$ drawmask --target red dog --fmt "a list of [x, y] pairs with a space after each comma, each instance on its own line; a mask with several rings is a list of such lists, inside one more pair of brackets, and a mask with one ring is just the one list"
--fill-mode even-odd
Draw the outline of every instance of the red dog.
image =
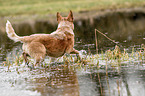
[[16, 34], [10, 22], [8, 21], [7, 20], [6, 26], [6, 30], [8, 37], [16, 42], [20, 41], [21, 42], [23, 43], [22, 50], [23, 48], [23, 56], [26, 64], [28, 65], [28, 61], [27, 56], [29, 56], [35, 59], [35, 65], [40, 64], [40, 62], [44, 60], [46, 55], [53, 57], [60, 57], [67, 53], [72, 54], [70, 53], [78, 54], [79, 57], [79, 52], [73, 48], [74, 46], [74, 31], [73, 33], [74, 28], [73, 19], [73, 14], [71, 10], [69, 14], [67, 17], [62, 17], [57, 11], [57, 16], [58, 26], [57, 30], [53, 32], [50, 34], [34, 34], [29, 36], [25, 36], [21, 37], [17, 35]]

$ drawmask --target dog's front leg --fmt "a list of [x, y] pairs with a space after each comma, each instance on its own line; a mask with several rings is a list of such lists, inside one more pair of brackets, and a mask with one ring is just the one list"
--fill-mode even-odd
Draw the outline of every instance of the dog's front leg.
[[81, 60], [82, 62], [80, 55], [79, 56], [79, 51], [73, 48], [73, 50], [69, 53], [72, 54], [76, 54], [77, 58], [77, 60]]

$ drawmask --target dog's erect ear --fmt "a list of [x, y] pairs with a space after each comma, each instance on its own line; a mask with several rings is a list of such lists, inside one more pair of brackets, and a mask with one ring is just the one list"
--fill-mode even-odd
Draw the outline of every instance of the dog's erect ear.
[[57, 13], [57, 21], [60, 22], [62, 18], [62, 17], [58, 11]]
[[70, 12], [67, 18], [68, 21], [73, 22], [73, 14], [71, 10], [70, 11]]

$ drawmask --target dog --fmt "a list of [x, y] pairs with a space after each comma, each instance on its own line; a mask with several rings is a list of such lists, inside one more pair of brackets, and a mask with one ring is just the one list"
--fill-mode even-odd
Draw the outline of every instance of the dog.
[[46, 55], [51, 57], [55, 57], [55, 58], [63, 56], [65, 53], [70, 54], [76, 54], [78, 59], [79, 58], [80, 58], [78, 50], [74, 49], [74, 34], [73, 29], [74, 31], [74, 26], [73, 22], [74, 20], [72, 11], [70, 9], [70, 11], [67, 17], [62, 17], [58, 11], [57, 14], [57, 19], [58, 25], [57, 30], [53, 32], [50, 34], [35, 34], [28, 36], [23, 36], [21, 37], [16, 34], [10, 22], [7, 19], [6, 28], [6, 32], [8, 37], [16, 42], [21, 41], [19, 42], [23, 43], [22, 47], [23, 51], [23, 57], [26, 65], [27, 64], [29, 67], [27, 56], [28, 56], [32, 57], [35, 61], [35, 66], [40, 64], [45, 58]]

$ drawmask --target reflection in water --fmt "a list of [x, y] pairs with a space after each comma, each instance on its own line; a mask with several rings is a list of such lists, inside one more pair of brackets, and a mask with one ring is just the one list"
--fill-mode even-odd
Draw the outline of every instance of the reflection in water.
[[[32, 72], [28, 71], [23, 71], [27, 68], [18, 68], [19, 74], [15, 71], [18, 66], [10, 67], [11, 72], [7, 72], [7, 67], [0, 67], [0, 89], [3, 96], [32, 96], [40, 96], [38, 95], [45, 96], [136, 96], [140, 95], [141, 96], [145, 96], [145, 66], [144, 61], [140, 66], [140, 63], [136, 64], [130, 62], [126, 62], [127, 67], [122, 65], [118, 67], [117, 71], [113, 68], [109, 66], [106, 70], [103, 68], [99, 70], [95, 69], [92, 71], [93, 68], [89, 70], [74, 70], [66, 67], [61, 69], [58, 69], [55, 67], [48, 69], [43, 70], [39, 69], [33, 70]], [[108, 13], [102, 16], [101, 15], [86, 19], [82, 19], [75, 21], [75, 30], [76, 42], [75, 47], [80, 50], [84, 49], [88, 51], [89, 47], [91, 51], [95, 49], [94, 31], [95, 27], [104, 33], [107, 33], [107, 36], [122, 43], [124, 47], [125, 46], [132, 46], [141, 44], [145, 42], [144, 38], [145, 34], [144, 29], [145, 31], [145, 12], [135, 12], [114, 12]], [[56, 29], [56, 25], [51, 25], [49, 21], [37, 21], [32, 24], [28, 22], [22, 24], [18, 24], [14, 25], [16, 32], [20, 35], [29, 35], [33, 33], [44, 32], [49, 33]], [[21, 52], [20, 50], [19, 43], [13, 43], [9, 40], [5, 34], [0, 33], [0, 63], [6, 59], [6, 57], [10, 57], [10, 59], [13, 59], [13, 53]], [[105, 38], [99, 34], [99, 47], [106, 49], [109, 47], [114, 46], [114, 44], [112, 44]], [[36, 74], [38, 70], [39, 74]], [[141, 46], [136, 46], [139, 47]]]
[[[140, 95], [141, 96], [145, 96], [145, 91], [144, 93], [145, 87], [145, 76], [144, 78], [145, 69], [144, 71], [145, 66], [138, 68], [132, 67], [132, 65], [129, 67], [127, 67], [121, 66], [121, 69], [119, 73], [116, 70], [116, 72], [111, 69], [109, 69], [107, 75], [106, 72], [103, 70], [96, 72], [88, 73], [81, 75], [83, 76], [78, 76], [79, 83], [80, 87], [80, 95], [83, 96], [136, 96]], [[86, 93], [86, 87], [88, 88]]]
[[36, 78], [36, 82], [33, 82], [36, 88], [33, 90], [36, 90], [41, 93], [42, 96], [79, 96], [79, 88], [78, 81], [75, 70], [72, 70], [68, 68], [59, 69], [55, 68], [51, 68], [50, 72], [49, 70], [50, 77], [49, 75], [41, 78]]
[[127, 80], [127, 78], [124, 72], [122, 72], [122, 81], [123, 81], [125, 88], [126, 86], [127, 95], [130, 96], [131, 96], [130, 89], [129, 91], [129, 86]]
[[[87, 70], [75, 68], [74, 66], [70, 65], [67, 68], [66, 66], [62, 64], [58, 64], [57, 66], [51, 64], [49, 68], [41, 68], [30, 71], [30, 69], [26, 67], [18, 66], [11, 66], [9, 70], [9, 72], [7, 72], [7, 67], [1, 67], [0, 65], [0, 86], [1, 94], [3, 94], [3, 96], [10, 96], [9, 94], [12, 96], [16, 96], [17, 94], [21, 94], [21, 96], [136, 96], [140, 95], [141, 96], [145, 96], [145, 91], [144, 93], [145, 87], [145, 62], [140, 63], [139, 61], [138, 64], [130, 63], [128, 63], [125, 65], [118, 66], [121, 68], [116, 67], [116, 68], [108, 66], [101, 67], [98, 71], [96, 67], [89, 67]], [[8, 90], [9, 92], [8, 94], [7, 92]]]

